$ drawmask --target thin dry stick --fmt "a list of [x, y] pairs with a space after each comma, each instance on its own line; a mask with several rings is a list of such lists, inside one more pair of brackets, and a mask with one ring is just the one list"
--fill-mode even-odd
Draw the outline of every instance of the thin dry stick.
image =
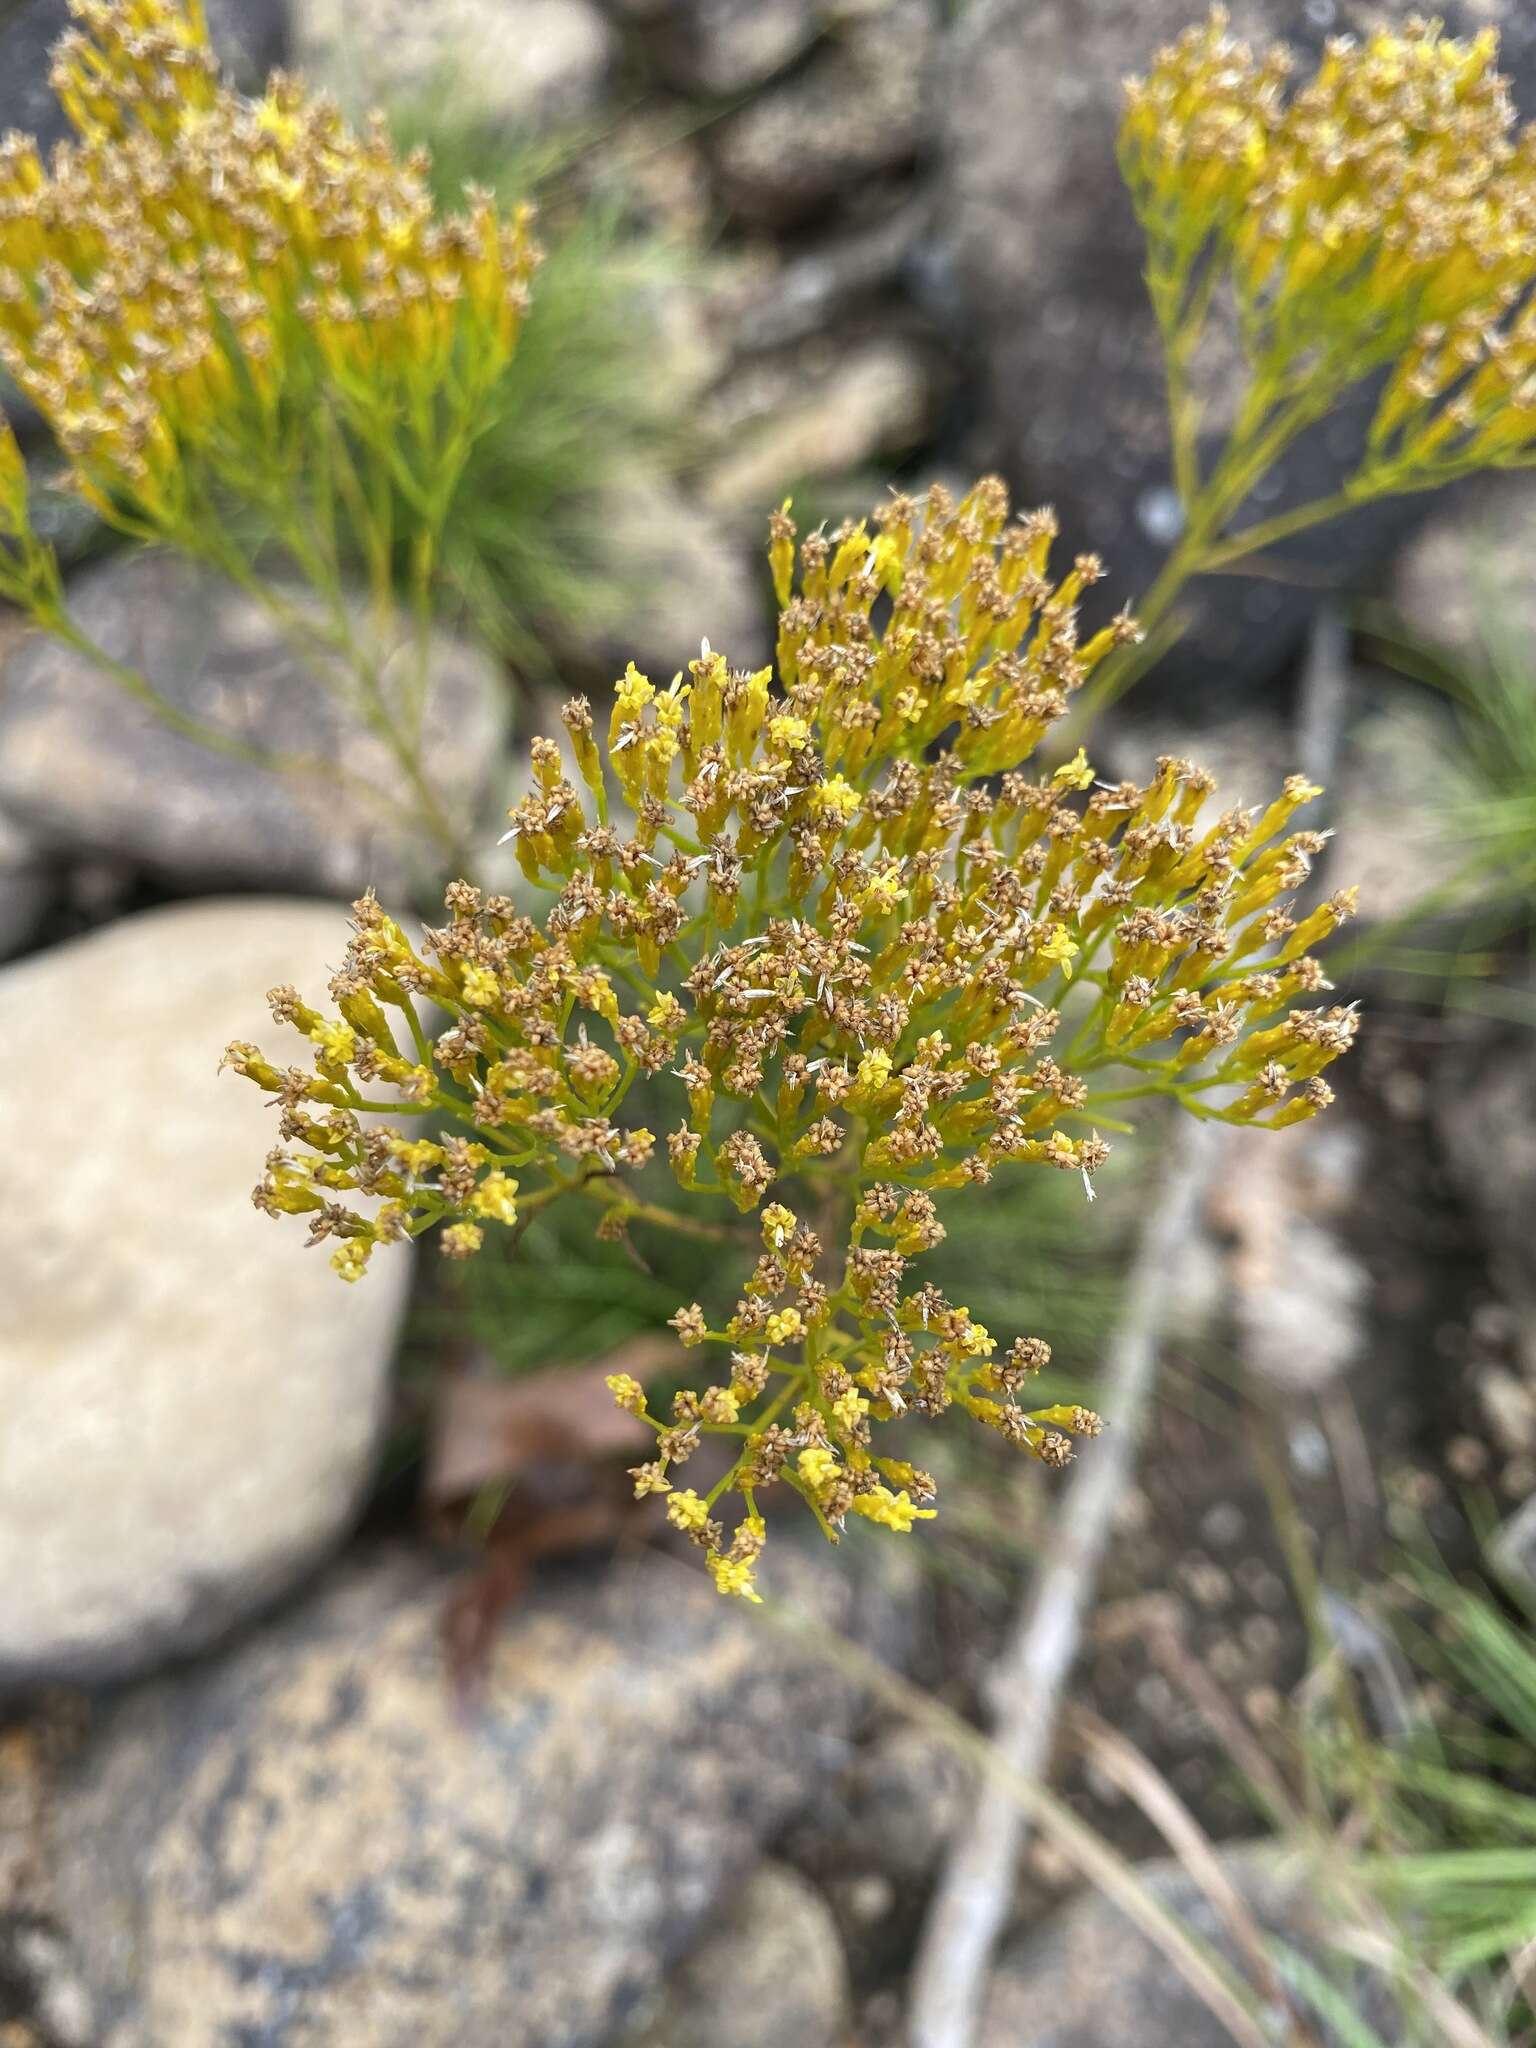
[[857, 1675], [872, 1695], [927, 1729], [971, 1763], [979, 1781], [990, 1786], [999, 1798], [1012, 1801], [1074, 1865], [1082, 1877], [1163, 1955], [1238, 2048], [1275, 2048], [1274, 2037], [1252, 1990], [1231, 1967], [1225, 1957], [1160, 1900], [1131, 1863], [1039, 1781], [1008, 1771], [994, 1744], [951, 1709], [891, 1669], [869, 1651], [804, 1612], [770, 1601], [757, 1616], [814, 1646], [839, 1667]]
[[[1077, 1468], [1052, 1546], [1033, 1585], [998, 1669], [994, 1744], [1009, 1772], [1032, 1782], [1042, 1776], [1051, 1748], [1065, 1683], [1072, 1667], [1114, 1515], [1129, 1480], [1152, 1381], [1166, 1303], [1168, 1275], [1192, 1230], [1218, 1147], [1219, 1132], [1192, 1121], [1182, 1129], [1131, 1274], [1124, 1315], [1112, 1344], [1102, 1400], [1114, 1427]], [[972, 2048], [992, 1953], [1006, 1919], [1028, 1820], [1017, 1804], [998, 1799], [983, 1787], [971, 1821], [950, 1852], [919, 1946], [913, 1977], [909, 2032], [912, 2048]]]

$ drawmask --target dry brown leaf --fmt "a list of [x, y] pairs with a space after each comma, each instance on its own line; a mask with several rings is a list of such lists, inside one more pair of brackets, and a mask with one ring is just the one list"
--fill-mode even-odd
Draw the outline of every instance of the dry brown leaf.
[[580, 1492], [582, 1471], [649, 1447], [653, 1433], [634, 1416], [618, 1408], [604, 1382], [610, 1373], [625, 1372], [644, 1383], [677, 1360], [677, 1345], [674, 1339], [642, 1334], [598, 1364], [576, 1368], [550, 1367], [509, 1380], [468, 1370], [445, 1372], [438, 1382], [424, 1490], [427, 1506], [439, 1510], [464, 1503], [486, 1485], [527, 1485], [544, 1499], [567, 1499]]

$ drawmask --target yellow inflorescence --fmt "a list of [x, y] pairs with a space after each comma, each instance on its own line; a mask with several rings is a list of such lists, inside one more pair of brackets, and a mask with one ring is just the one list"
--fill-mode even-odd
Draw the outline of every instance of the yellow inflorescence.
[[323, 414], [381, 463], [407, 498], [430, 493], [470, 420], [511, 356], [535, 259], [525, 211], [503, 219], [486, 196], [471, 194], [463, 215], [437, 217], [420, 156], [399, 160], [380, 121], [354, 135], [331, 102], [278, 74], [255, 102], [224, 86], [209, 51], [199, 0], [70, 0], [80, 26], [59, 44], [53, 82], [77, 135], [45, 162], [31, 139], [12, 133], [0, 141], [0, 362], [45, 417], [73, 463], [73, 484], [107, 515], [143, 535], [192, 541], [210, 491], [250, 500], [299, 492], [300, 473], [278, 474], [302, 430], [306, 463], [324, 460]]
[[[1133, 1094], [1169, 1094], [1200, 1114], [1280, 1129], [1330, 1101], [1322, 1070], [1353, 1041], [1354, 1011], [1308, 1003], [1328, 985], [1311, 951], [1353, 908], [1348, 891], [1301, 915], [1292, 905], [1322, 838], [1290, 824], [1315, 788], [1293, 776], [1267, 808], [1207, 814], [1210, 777], [1167, 758], [1146, 786], [1097, 784], [1083, 755], [1035, 780], [1019, 766], [1106, 653], [1136, 630], [1125, 618], [1080, 641], [1076, 599], [1101, 571], [1087, 556], [1053, 579], [1048, 514], [1012, 519], [1003, 486], [988, 479], [957, 506], [941, 489], [799, 543], [785, 511], [772, 521], [772, 562], [784, 590], [776, 669], [743, 674], [708, 650], [663, 689], [631, 668], [618, 683], [604, 744], [585, 700], [565, 706], [567, 742], [534, 741], [532, 789], [511, 815], [517, 856], [543, 914], [458, 882], [420, 946], [365, 897], [327, 1020], [286, 987], [272, 992], [273, 1011], [311, 1039], [315, 1068], [280, 1071], [243, 1043], [228, 1058], [278, 1101], [282, 1140], [255, 1195], [262, 1209], [308, 1216], [312, 1241], [336, 1238], [349, 1277], [374, 1245], [445, 1223], [444, 1250], [467, 1256], [484, 1232], [567, 1190], [601, 1203], [605, 1233], [659, 1213], [628, 1180], [659, 1148], [626, 1105], [636, 1080], [676, 1100], [663, 1154], [687, 1196], [755, 1213], [761, 1249], [723, 1326], [691, 1304], [671, 1319], [684, 1353], [720, 1347], [720, 1372], [657, 1415], [631, 1375], [609, 1380], [616, 1401], [656, 1430], [655, 1457], [635, 1470], [637, 1492], [672, 1495], [671, 1520], [702, 1545], [721, 1590], [749, 1596], [762, 1533], [757, 1496], [776, 1483], [798, 1493], [834, 1537], [850, 1513], [902, 1532], [929, 1513], [932, 1480], [874, 1447], [884, 1424], [959, 1408], [1050, 1465], [1099, 1424], [1089, 1410], [1020, 1402], [1050, 1352], [1036, 1337], [1002, 1348], [965, 1307], [909, 1277], [910, 1262], [944, 1238], [937, 1198], [1029, 1161], [1090, 1179], [1108, 1155], [1090, 1075], [1123, 1065]], [[710, 1494], [674, 1493], [672, 1475], [711, 1432], [726, 1435], [738, 1455]], [[416, 1139], [360, 1120], [378, 1096], [464, 1134]], [[820, 1216], [842, 1213], [847, 1241], [828, 1244], [793, 1205], [808, 1184]], [[429, 1041], [417, 1003], [447, 1011], [449, 1026]], [[745, 1512], [730, 1535], [716, 1512], [734, 1491]]]
[[1418, 17], [1359, 39], [1332, 39], [1313, 75], [1287, 91], [1292, 59], [1280, 46], [1260, 52], [1230, 35], [1224, 8], [1158, 54], [1147, 77], [1129, 83], [1120, 161], [1147, 236], [1151, 290], [1172, 359], [1186, 362], [1210, 309], [1230, 289], [1254, 385], [1247, 416], [1278, 435], [1332, 410], [1348, 389], [1385, 370], [1364, 464], [1347, 491], [1354, 498], [1425, 487], [1480, 467], [1531, 460], [1536, 444], [1536, 320], [1527, 303], [1536, 272], [1536, 132], [1519, 130], [1492, 29], [1462, 41]]

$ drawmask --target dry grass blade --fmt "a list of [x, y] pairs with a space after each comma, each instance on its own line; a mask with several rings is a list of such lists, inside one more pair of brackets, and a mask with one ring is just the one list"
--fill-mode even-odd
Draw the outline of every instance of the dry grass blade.
[[948, 1708], [881, 1662], [879, 1658], [802, 1613], [769, 1601], [758, 1613], [766, 1623], [792, 1631], [800, 1640], [813, 1642], [880, 1700], [926, 1727], [970, 1761], [993, 1804], [1036, 1826], [1096, 1890], [1161, 1953], [1229, 2035], [1236, 2048], [1276, 2048], [1274, 2034], [1258, 2001], [1221, 1955], [1184, 1924], [1149, 1888], [1132, 1863], [1036, 1779], [1011, 1767], [993, 1742]]
[[1114, 1642], [1133, 1634], [1164, 1674], [1183, 1691], [1251, 1786], [1261, 1795], [1276, 1826], [1298, 1823], [1302, 1814], [1277, 1765], [1185, 1641], [1180, 1610], [1172, 1596], [1155, 1594], [1114, 1604], [1097, 1617], [1095, 1632], [1100, 1641]]
[[1401, 1934], [1388, 1926], [1367, 1927], [1362, 1925], [1346, 1929], [1335, 1935], [1336, 1944], [1343, 1953], [1354, 1956], [1389, 1979], [1404, 1982], [1440, 2031], [1438, 2048], [1501, 2048], [1471, 2013], [1411, 1953]]
[[1070, 1717], [1071, 1732], [1092, 1763], [1113, 1784], [1128, 1796], [1156, 1828], [1223, 1923], [1261, 1996], [1290, 2019], [1290, 2048], [1316, 2048], [1316, 2034], [1290, 2009], [1291, 2003], [1274, 1969], [1264, 1932], [1205, 1832], [1166, 1779], [1136, 1745], [1086, 1708], [1075, 1708]]

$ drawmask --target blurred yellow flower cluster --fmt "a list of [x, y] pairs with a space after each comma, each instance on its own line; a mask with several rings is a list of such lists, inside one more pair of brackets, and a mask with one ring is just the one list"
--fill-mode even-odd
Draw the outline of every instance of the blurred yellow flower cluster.
[[428, 498], [515, 343], [534, 255], [523, 214], [501, 219], [488, 199], [474, 196], [462, 216], [437, 218], [420, 159], [398, 160], [380, 120], [358, 137], [329, 102], [279, 74], [255, 102], [220, 83], [197, 0], [70, 0], [80, 26], [59, 43], [52, 79], [77, 134], [45, 163], [33, 140], [13, 133], [0, 142], [0, 363], [47, 420], [72, 465], [71, 482], [105, 514], [146, 537], [186, 540], [215, 498], [260, 505], [288, 527], [277, 494], [302, 504], [301, 467], [349, 459], [326, 425], [375, 453], [402, 492]]
[[[1354, 1011], [1307, 1002], [1329, 986], [1312, 951], [1354, 907], [1350, 891], [1302, 912], [1292, 904], [1322, 840], [1291, 822], [1316, 789], [1294, 776], [1265, 808], [1206, 814], [1211, 777], [1170, 757], [1147, 785], [1098, 783], [1084, 752], [1032, 780], [1021, 765], [1103, 659], [1136, 632], [1125, 617], [1082, 640], [1077, 599], [1102, 572], [1092, 556], [1052, 573], [1050, 515], [1012, 516], [1002, 484], [988, 478], [957, 505], [941, 488], [799, 541], [786, 509], [772, 519], [770, 558], [781, 604], [776, 667], [744, 674], [709, 648], [663, 688], [630, 667], [601, 734], [584, 699], [565, 706], [566, 743], [534, 741], [532, 788], [511, 815], [516, 854], [541, 914], [459, 882], [420, 946], [366, 897], [326, 1016], [284, 987], [272, 1007], [312, 1041], [315, 1071], [277, 1069], [248, 1043], [230, 1047], [230, 1061], [277, 1099], [282, 1139], [255, 1194], [264, 1210], [302, 1213], [355, 1279], [374, 1245], [445, 1223], [443, 1251], [468, 1256], [486, 1233], [570, 1192], [599, 1203], [608, 1234], [711, 1201], [757, 1217], [761, 1245], [733, 1311], [715, 1326], [695, 1303], [672, 1319], [683, 1350], [720, 1346], [722, 1371], [653, 1415], [636, 1380], [616, 1375], [614, 1397], [656, 1429], [656, 1456], [635, 1470], [637, 1491], [672, 1495], [671, 1520], [702, 1544], [721, 1590], [749, 1596], [763, 1529], [758, 1496], [777, 1483], [800, 1496], [834, 1537], [850, 1514], [901, 1532], [930, 1510], [927, 1475], [874, 1449], [881, 1426], [957, 1407], [1051, 1465], [1098, 1419], [1075, 1406], [1025, 1407], [1018, 1398], [1050, 1353], [1032, 1337], [1003, 1350], [966, 1308], [908, 1277], [909, 1262], [944, 1238], [937, 1200], [1027, 1162], [1090, 1178], [1106, 1160], [1104, 1104], [1161, 1094], [1202, 1115], [1275, 1129], [1311, 1116], [1332, 1098], [1322, 1072], [1354, 1039]], [[672, 1474], [712, 1435], [735, 1452], [706, 1494], [675, 1491]], [[643, 1201], [633, 1182], [663, 1152], [685, 1208]], [[362, 1113], [391, 1108], [462, 1133], [412, 1140]], [[627, 1109], [635, 1083], [650, 1103], [672, 1102], [664, 1144]], [[447, 1028], [428, 1038], [418, 1001], [447, 1012]], [[744, 1511], [732, 1534], [716, 1511], [735, 1492]], [[1096, 1093], [1089, 1077], [1113, 1065], [1122, 1083]]]
[[[1288, 536], [1383, 495], [1428, 489], [1479, 469], [1536, 461], [1536, 132], [1518, 128], [1493, 29], [1460, 40], [1418, 16], [1360, 38], [1330, 39], [1313, 74], [1292, 84], [1293, 57], [1282, 45], [1259, 50], [1231, 34], [1224, 7], [1157, 53], [1147, 76], [1128, 82], [1119, 161], [1146, 238], [1148, 287], [1162, 332], [1176, 483], [1184, 528], [1163, 573], [1137, 609], [1154, 638], [1189, 579], [1252, 557]], [[1350, 401], [1368, 423], [1329, 495], [1256, 517], [1252, 508], [1275, 495], [1274, 467], [1296, 438]], [[1209, 410], [1204, 371], [1232, 360], [1234, 341], [1241, 373], [1222, 372], [1223, 439], [1208, 453], [1200, 437]], [[1096, 698], [1102, 703], [1133, 680], [1136, 662], [1123, 658]]]

